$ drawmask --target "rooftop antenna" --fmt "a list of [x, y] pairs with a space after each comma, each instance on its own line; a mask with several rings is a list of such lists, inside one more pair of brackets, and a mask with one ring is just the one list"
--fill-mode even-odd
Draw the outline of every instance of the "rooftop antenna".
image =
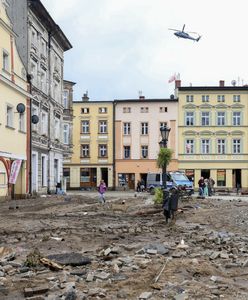
[[142, 90], [139, 90], [138, 93], [139, 97], [142, 96]]

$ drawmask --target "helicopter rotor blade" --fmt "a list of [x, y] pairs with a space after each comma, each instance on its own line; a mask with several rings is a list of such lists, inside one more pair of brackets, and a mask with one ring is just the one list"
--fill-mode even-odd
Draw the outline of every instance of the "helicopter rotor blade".
[[168, 30], [176, 31], [180, 31], [181, 30], [168, 28]]
[[182, 30], [183, 33], [185, 26], [185, 25], [184, 23]]

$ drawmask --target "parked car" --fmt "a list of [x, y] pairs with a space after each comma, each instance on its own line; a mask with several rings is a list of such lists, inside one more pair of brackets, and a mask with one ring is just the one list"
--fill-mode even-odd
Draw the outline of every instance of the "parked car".
[[[180, 187], [186, 190], [188, 193], [190, 195], [194, 193], [193, 182], [189, 180], [187, 176], [182, 172], [178, 171], [174, 171], [176, 172], [167, 172], [166, 177], [167, 177], [166, 182], [167, 190], [175, 189], [176, 188]], [[148, 173], [147, 176], [147, 190], [152, 194], [154, 193], [154, 189], [157, 187], [161, 187], [163, 186], [162, 173], [163, 172], [159, 173]]]

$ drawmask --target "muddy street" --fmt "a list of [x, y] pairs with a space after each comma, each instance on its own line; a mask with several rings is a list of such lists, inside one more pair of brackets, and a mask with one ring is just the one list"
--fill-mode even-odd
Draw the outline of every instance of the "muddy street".
[[63, 197], [50, 197], [16, 201], [19, 209], [9, 209], [9, 202], [1, 202], [0, 215], [0, 299], [152, 299], [248, 299], [248, 242], [247, 227], [248, 203], [243, 197], [228, 201], [216, 199], [193, 199], [186, 201], [181, 201], [175, 222], [166, 225], [161, 209], [152, 203], [152, 196], [144, 193], [136, 197], [131, 193], [109, 193], [106, 205], [97, 204], [97, 197], [95, 193], [80, 193], [82, 194]]

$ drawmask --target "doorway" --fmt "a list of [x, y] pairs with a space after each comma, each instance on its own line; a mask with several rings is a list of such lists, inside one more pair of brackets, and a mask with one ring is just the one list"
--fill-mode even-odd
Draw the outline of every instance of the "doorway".
[[233, 184], [233, 188], [239, 188], [243, 187], [241, 185], [242, 180], [241, 179], [241, 169], [233, 169], [232, 171], [233, 181], [232, 179]]
[[205, 180], [207, 177], [207, 180], [210, 176], [210, 170], [208, 169], [205, 169], [201, 170], [201, 178], [202, 176]]
[[101, 168], [101, 179], [104, 180], [105, 183], [108, 188], [108, 168]]
[[141, 173], [140, 176], [141, 182], [143, 182], [146, 189], [147, 177], [147, 173]]

